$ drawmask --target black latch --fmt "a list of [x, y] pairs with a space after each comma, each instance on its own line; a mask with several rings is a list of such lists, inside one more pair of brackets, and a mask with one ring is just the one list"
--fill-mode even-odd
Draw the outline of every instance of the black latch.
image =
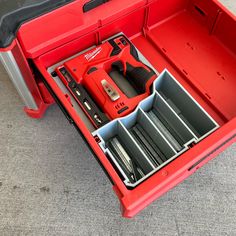
[[83, 12], [87, 12], [105, 3], [109, 1], [110, 0], [90, 0], [90, 1], [84, 4], [83, 8]]

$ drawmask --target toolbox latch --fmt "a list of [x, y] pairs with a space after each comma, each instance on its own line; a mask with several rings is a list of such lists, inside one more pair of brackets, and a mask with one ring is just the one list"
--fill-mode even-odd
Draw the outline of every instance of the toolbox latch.
[[83, 12], [87, 12], [105, 3], [109, 1], [110, 0], [92, 0], [84, 4], [83, 8]]

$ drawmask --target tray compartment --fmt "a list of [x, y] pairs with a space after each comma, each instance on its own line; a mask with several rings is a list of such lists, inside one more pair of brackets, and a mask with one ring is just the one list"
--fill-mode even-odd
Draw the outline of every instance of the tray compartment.
[[[164, 163], [167, 160], [177, 153], [176, 152], [172, 146], [160, 131], [160, 130], [155, 127], [150, 120], [146, 115], [141, 109], [138, 109], [134, 114], [129, 116], [125, 118], [121, 121], [128, 130], [132, 137], [136, 140], [137, 144], [141, 147], [142, 150], [146, 150], [146, 156], [151, 160], [154, 159], [155, 164], [155, 167], [157, 167]], [[145, 143], [150, 146], [151, 150], [147, 150], [144, 143]], [[151, 152], [155, 152], [152, 154], [151, 156]], [[142, 141], [143, 137], [145, 139]]]
[[155, 84], [155, 89], [166, 101], [178, 115], [187, 125], [198, 138], [202, 138], [218, 127], [218, 125], [200, 106], [191, 96], [166, 69], [159, 77]]
[[[235, 42], [236, 36], [235, 29], [236, 23], [235, 18], [230, 17], [221, 10], [215, 1], [207, 0], [203, 1], [199, 0], [185, 1], [168, 1], [168, 5], [165, 0], [161, 0], [151, 4], [148, 24], [150, 29], [147, 34], [147, 38], [162, 55], [173, 65], [180, 71], [182, 77], [195, 88], [208, 103], [224, 116], [225, 121], [232, 119], [236, 114], [236, 110], [233, 102], [236, 98], [235, 89], [236, 83], [235, 79], [236, 73], [236, 69], [235, 65], [236, 61], [235, 53], [236, 51]], [[162, 4], [163, 8], [158, 9]]]
[[189, 143], [193, 142], [196, 137], [194, 134], [180, 118], [164, 99], [155, 91], [155, 93], [143, 102], [140, 106], [145, 112], [155, 127], [160, 130], [160, 131], [177, 152], [182, 150]]
[[[127, 185], [128, 186], [151, 172], [155, 167], [153, 163], [149, 159], [146, 155], [141, 149], [128, 131], [125, 127], [119, 120], [114, 120], [116, 121], [111, 122], [107, 125], [99, 129], [96, 134], [102, 142], [98, 143], [103, 150], [111, 159], [115, 164], [118, 169], [123, 176]], [[120, 153], [120, 150], [124, 155], [128, 155], [128, 157], [131, 161], [129, 162], [131, 167], [135, 172], [130, 173], [130, 168], [125, 168], [123, 163], [121, 163], [119, 156], [115, 155], [118, 153], [114, 150], [114, 146], [118, 147]], [[127, 160], [126, 163], [127, 165]]]
[[[94, 135], [98, 136], [100, 140], [99, 144], [105, 154], [109, 156], [117, 168], [124, 178], [124, 183], [129, 187], [134, 187], [157, 170], [169, 162], [170, 159], [177, 156], [177, 152], [159, 130], [156, 128], [142, 109], [138, 109], [128, 116], [111, 122], [94, 132]], [[118, 140], [132, 160], [132, 162], [134, 169], [134, 174], [136, 171], [136, 178], [133, 178], [124, 166], [124, 164], [119, 161], [119, 157], [117, 157], [111, 144], [114, 140]]]

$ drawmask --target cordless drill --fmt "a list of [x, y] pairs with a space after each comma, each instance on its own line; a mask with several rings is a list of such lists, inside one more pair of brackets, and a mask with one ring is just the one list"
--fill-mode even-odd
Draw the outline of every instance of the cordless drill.
[[[70, 60], [66, 61], [63, 65], [58, 67], [56, 71], [63, 82], [70, 90], [92, 122], [96, 127], [100, 127], [110, 120], [126, 115], [133, 111], [140, 101], [142, 100], [150, 94], [150, 87], [157, 76], [153, 70], [142, 62], [140, 61], [137, 50], [129, 40], [122, 34], [111, 39]], [[77, 95], [83, 93], [82, 99]]]

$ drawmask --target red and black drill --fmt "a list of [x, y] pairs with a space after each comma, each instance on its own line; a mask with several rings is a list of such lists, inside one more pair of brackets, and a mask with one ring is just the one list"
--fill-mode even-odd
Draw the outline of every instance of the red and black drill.
[[150, 94], [150, 87], [157, 76], [154, 71], [140, 60], [136, 49], [130, 41], [123, 35], [119, 35], [88, 51], [72, 59], [67, 61], [55, 70], [63, 82], [72, 93], [79, 104], [91, 121], [96, 127], [100, 127], [109, 121], [128, 114], [134, 110], [138, 103]]

